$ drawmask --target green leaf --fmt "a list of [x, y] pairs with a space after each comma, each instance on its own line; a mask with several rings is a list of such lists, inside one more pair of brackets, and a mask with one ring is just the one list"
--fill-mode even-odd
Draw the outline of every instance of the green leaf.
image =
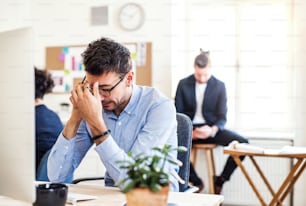
[[120, 169], [124, 169], [127, 171], [127, 175], [124, 179], [117, 182], [116, 185], [119, 186], [123, 184], [126, 184], [122, 190], [125, 193], [129, 191], [134, 188], [149, 188], [151, 191], [156, 192], [160, 190], [162, 186], [168, 185], [170, 181], [168, 171], [164, 171], [166, 163], [177, 165], [182, 165], [181, 161], [171, 157], [169, 153], [176, 150], [179, 152], [182, 151], [187, 151], [187, 149], [182, 146], [175, 148], [170, 145], [165, 144], [162, 148], [156, 147], [152, 148], [153, 154], [150, 153], [149, 155], [142, 153], [135, 155], [130, 151], [127, 153], [128, 157], [124, 160], [117, 161]]
[[160, 191], [162, 187], [160, 187], [162, 186], [156, 183], [154, 183], [150, 185], [150, 190], [154, 192], [156, 192]]
[[122, 192], [125, 193], [129, 192], [132, 188], [133, 189], [136, 183], [135, 181], [133, 181], [129, 182], [123, 189]]
[[114, 185], [117, 186], [121, 186], [119, 185], [123, 184], [128, 180], [130, 179], [127, 177], [119, 181]]
[[184, 146], [179, 146], [177, 149], [178, 152], [186, 152], [189, 150]]
[[175, 165], [182, 166], [183, 164], [180, 160], [176, 159], [169, 158], [166, 160], [170, 163], [174, 164]]

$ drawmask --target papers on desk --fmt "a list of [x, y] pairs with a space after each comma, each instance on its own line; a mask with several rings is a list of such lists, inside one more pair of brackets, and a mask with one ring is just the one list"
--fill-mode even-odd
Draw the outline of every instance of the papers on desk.
[[229, 149], [241, 151], [256, 153], [264, 153], [264, 151], [265, 149], [261, 147], [249, 144], [244, 143], [240, 143], [237, 141], [233, 141], [228, 145], [227, 149]]
[[306, 147], [294, 146], [285, 146], [281, 149], [280, 153], [283, 154], [306, 154]]
[[[177, 204], [173, 203], [167, 203], [167, 206], [179, 206]], [[128, 206], [125, 202], [123, 206]]]
[[78, 201], [82, 201], [89, 200], [97, 199], [97, 197], [96, 196], [81, 194], [68, 192], [67, 203], [73, 204], [73, 205], [77, 203]]
[[285, 146], [280, 149], [268, 149], [261, 147], [249, 144], [244, 143], [240, 143], [236, 141], [232, 141], [227, 148], [229, 149], [233, 149], [235, 150], [249, 152], [253, 153], [272, 154], [306, 154], [306, 147], [294, 146]]

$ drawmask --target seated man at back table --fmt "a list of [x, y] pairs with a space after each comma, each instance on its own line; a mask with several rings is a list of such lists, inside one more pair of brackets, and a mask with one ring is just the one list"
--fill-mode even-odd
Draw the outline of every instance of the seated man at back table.
[[[192, 120], [194, 127], [192, 134], [193, 144], [207, 144], [211, 143], [225, 146], [234, 140], [236, 140], [241, 143], [248, 143], [248, 140], [234, 132], [224, 128], [226, 122], [227, 104], [227, 98], [225, 84], [212, 75], [211, 70], [212, 70], [209, 56], [209, 52], [203, 52], [201, 49], [201, 53], [195, 58], [194, 65], [194, 74], [191, 75], [181, 80], [178, 85], [175, 98], [175, 105], [178, 112], [186, 114]], [[220, 195], [224, 182], [229, 180], [237, 166], [232, 157], [229, 157], [220, 176], [215, 176], [214, 179], [215, 193]], [[203, 188], [203, 183], [195, 171], [192, 164], [190, 164], [190, 182], [201, 189]]]

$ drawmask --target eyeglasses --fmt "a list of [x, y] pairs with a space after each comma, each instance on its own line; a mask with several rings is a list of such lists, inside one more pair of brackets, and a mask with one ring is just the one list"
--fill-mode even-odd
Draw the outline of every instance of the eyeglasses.
[[[125, 75], [123, 76], [122, 76], [116, 84], [110, 88], [106, 89], [102, 87], [104, 87], [104, 85], [99, 85], [98, 87], [100, 95], [101, 95], [105, 97], [109, 97], [111, 95], [111, 91], [115, 89], [124, 79]], [[86, 76], [85, 76], [82, 82], [83, 84], [86, 80]], [[90, 90], [93, 91], [93, 87], [91, 86], [90, 85]]]
[[115, 85], [108, 89], [106, 89], [99, 85], [99, 92], [102, 96], [109, 97], [111, 95], [111, 91], [114, 89], [123, 81], [124, 77], [124, 76], [120, 78], [120, 79]]

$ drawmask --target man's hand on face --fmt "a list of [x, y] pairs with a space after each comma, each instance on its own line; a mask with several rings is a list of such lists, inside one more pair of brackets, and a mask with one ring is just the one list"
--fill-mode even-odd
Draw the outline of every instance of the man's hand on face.
[[102, 114], [101, 116], [102, 110], [102, 106], [98, 88], [98, 82], [94, 83], [92, 90], [88, 83], [81, 84], [77, 86], [75, 91], [76, 95], [74, 99], [75, 105], [83, 119], [85, 119], [89, 124], [93, 124], [98, 122], [102, 120]]

